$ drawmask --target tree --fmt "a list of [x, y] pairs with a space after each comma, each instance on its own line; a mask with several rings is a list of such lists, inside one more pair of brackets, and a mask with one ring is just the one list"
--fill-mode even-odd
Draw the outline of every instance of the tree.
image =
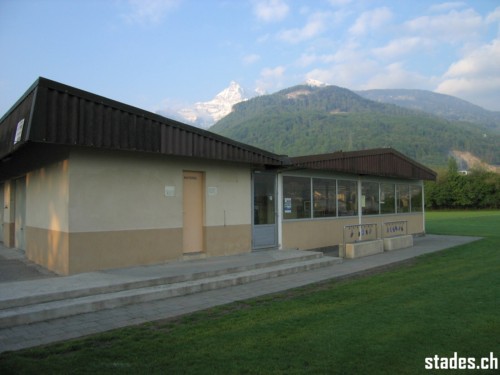
[[479, 168], [474, 168], [468, 175], [463, 175], [458, 172], [458, 166], [455, 160], [449, 159], [447, 170], [439, 170], [436, 182], [425, 182], [426, 200], [426, 206], [435, 209], [458, 208], [463, 209], [500, 208], [500, 174], [489, 171]]

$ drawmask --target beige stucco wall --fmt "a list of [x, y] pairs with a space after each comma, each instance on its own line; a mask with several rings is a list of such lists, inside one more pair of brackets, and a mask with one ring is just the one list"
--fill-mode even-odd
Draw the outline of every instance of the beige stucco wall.
[[70, 274], [69, 257], [69, 233], [61, 231], [32, 227], [26, 226], [26, 255], [28, 259], [58, 274], [65, 275]]
[[[327, 219], [283, 221], [283, 248], [297, 248], [302, 250], [333, 246], [343, 243], [343, 230], [344, 226], [349, 225], [358, 224], [359, 220], [357, 216], [355, 217]], [[380, 237], [383, 223], [387, 222], [404, 220], [408, 222], [408, 234], [418, 234], [424, 232], [423, 223], [423, 213], [411, 213], [413, 214], [385, 215], [362, 216], [362, 224], [374, 223], [378, 225], [379, 237]]]
[[69, 238], [68, 234], [69, 230], [69, 161], [65, 160], [29, 173], [26, 177], [26, 222], [25, 233], [27, 258], [49, 269], [61, 274], [69, 274]]
[[[67, 160], [52, 164], [27, 174], [26, 179], [26, 253], [29, 259], [60, 274], [71, 274], [101, 269], [159, 263], [183, 258], [183, 171], [204, 172], [204, 231], [205, 253], [209, 256], [233, 254], [251, 251], [251, 170], [249, 165], [137, 153], [115, 152], [99, 150], [74, 149]], [[2, 213], [3, 223], [3, 236], [7, 246], [13, 246], [15, 206], [9, 203], [13, 198], [13, 181], [6, 181], [3, 187], [3, 196], [6, 203]]]
[[3, 204], [2, 209], [3, 223], [3, 242], [5, 246], [10, 247], [15, 247], [15, 228], [14, 223], [15, 219], [14, 200], [14, 181], [5, 181], [3, 185]]
[[[158, 228], [182, 228], [183, 171], [199, 171], [205, 173], [205, 199], [206, 209], [205, 226], [214, 226], [250, 224], [250, 191], [250, 168], [233, 164], [208, 162], [204, 160], [159, 157], [154, 155], [80, 150], [71, 154], [70, 161], [70, 171], [71, 197], [69, 226], [72, 233], [79, 232], [147, 229]], [[174, 196], [165, 196], [165, 187], [174, 187]], [[210, 189], [212, 196], [207, 191], [209, 187], [217, 189]]]
[[141, 229], [138, 230], [83, 232], [70, 233], [70, 242], [69, 273], [73, 274], [95, 270], [115, 268], [161, 263], [177, 259], [182, 256], [182, 229]]
[[396, 214], [382, 215], [364, 216], [362, 223], [374, 223], [378, 224], [379, 237], [383, 237], [383, 234], [381, 232], [383, 223], [398, 221], [407, 221], [407, 234], [411, 234], [413, 235], [420, 234], [424, 232], [423, 213], [410, 213], [406, 214]]
[[283, 248], [296, 248], [302, 250], [312, 249], [337, 245], [342, 242], [343, 229], [344, 225], [358, 224], [358, 217], [344, 219], [336, 219], [301, 220], [283, 221]]
[[165, 197], [164, 190], [166, 185], [179, 186], [182, 182], [182, 175], [174, 172], [177, 168], [170, 163], [161, 163], [159, 159], [137, 154], [116, 153], [97, 151], [80, 150], [70, 153], [70, 193], [71, 203], [69, 209], [70, 214], [69, 227], [72, 233], [102, 232], [162, 228], [178, 228], [182, 226], [182, 201], [176, 197]]
[[237, 225], [215, 226], [210, 226], [205, 228], [206, 254], [212, 256], [229, 255], [241, 253], [246, 253], [251, 251], [251, 226], [249, 225]]
[[68, 211], [69, 199], [69, 161], [65, 160], [29, 173], [26, 177], [26, 225], [32, 227], [68, 232], [69, 230], [69, 215]]
[[[70, 203], [69, 207], [70, 249], [70, 273], [83, 272], [87, 270], [156, 263], [183, 258], [182, 230], [183, 220], [183, 171], [198, 171], [204, 173], [205, 187], [204, 202], [205, 206], [204, 229], [205, 251], [208, 256], [225, 255], [251, 251], [251, 179], [250, 166], [183, 158], [175, 158], [143, 154], [99, 151], [77, 150], [70, 155]], [[166, 188], [171, 193], [167, 197]]]

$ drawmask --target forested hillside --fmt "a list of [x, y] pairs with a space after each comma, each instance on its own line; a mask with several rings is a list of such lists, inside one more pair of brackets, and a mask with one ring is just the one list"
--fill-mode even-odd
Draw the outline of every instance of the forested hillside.
[[355, 92], [363, 97], [378, 102], [394, 104], [403, 107], [422, 111], [453, 121], [465, 121], [485, 126], [500, 133], [500, 112], [489, 111], [485, 109], [461, 99], [451, 96], [424, 90], [398, 89], [376, 89]]
[[500, 156], [497, 145], [500, 144], [500, 136], [485, 126], [464, 122], [450, 121], [423, 112], [394, 105], [376, 102], [362, 97], [352, 91], [334, 86], [314, 87], [304, 85], [290, 88], [271, 95], [261, 96], [235, 105], [232, 112], [209, 129], [223, 135], [273, 152], [290, 156], [381, 147], [392, 147], [427, 165], [434, 166], [445, 164], [452, 150], [468, 151], [490, 164], [500, 164]]

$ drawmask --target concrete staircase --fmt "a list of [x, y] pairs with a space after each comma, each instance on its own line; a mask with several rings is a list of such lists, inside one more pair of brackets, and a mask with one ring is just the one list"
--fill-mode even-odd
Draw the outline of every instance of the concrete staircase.
[[168, 263], [164, 265], [148, 266], [98, 272], [39, 280], [0, 284], [0, 328], [5, 328], [53, 319], [145, 302], [169, 298], [249, 283], [259, 280], [268, 279], [341, 263], [342, 258], [326, 257], [320, 252], [315, 252], [288, 250], [278, 250], [234, 256], [212, 258], [201, 260]]

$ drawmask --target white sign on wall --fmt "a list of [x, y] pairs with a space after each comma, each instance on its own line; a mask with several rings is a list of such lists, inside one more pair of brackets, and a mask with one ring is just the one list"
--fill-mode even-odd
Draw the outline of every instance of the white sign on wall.
[[19, 121], [17, 125], [16, 130], [14, 141], [14, 145], [15, 144], [21, 141], [22, 135], [25, 120], [23, 117], [23, 119]]
[[217, 195], [218, 191], [217, 187], [208, 187], [207, 190], [209, 196], [213, 196]]
[[171, 197], [175, 196], [175, 186], [165, 186], [165, 196], [167, 197]]

